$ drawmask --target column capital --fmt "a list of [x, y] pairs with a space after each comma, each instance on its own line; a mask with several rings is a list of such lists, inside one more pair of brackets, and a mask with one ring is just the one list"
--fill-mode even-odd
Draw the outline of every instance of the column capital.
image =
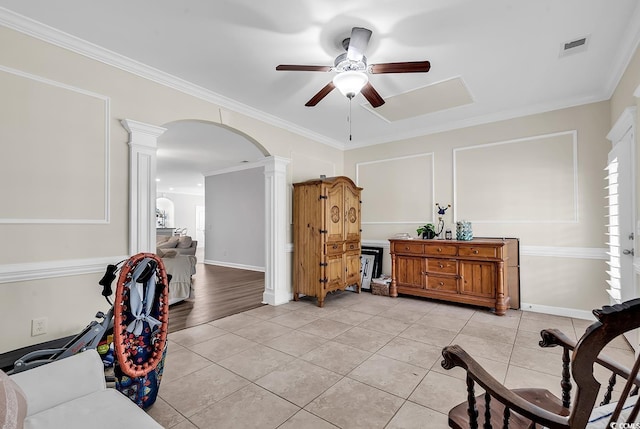
[[123, 119], [121, 122], [122, 126], [128, 131], [130, 136], [129, 143], [130, 146], [140, 146], [152, 149], [157, 149], [157, 138], [163, 134], [167, 129], [165, 128], [136, 121], [129, 119]]

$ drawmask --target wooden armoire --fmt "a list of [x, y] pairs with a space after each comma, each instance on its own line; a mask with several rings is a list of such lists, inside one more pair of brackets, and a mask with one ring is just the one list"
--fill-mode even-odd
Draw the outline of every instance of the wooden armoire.
[[327, 293], [338, 290], [343, 290], [349, 286], [356, 286], [358, 294], [361, 289], [360, 262], [361, 237], [360, 200], [361, 190], [349, 177], [340, 176], [336, 177], [316, 179], [294, 184], [293, 203], [293, 239], [294, 243], [293, 270], [293, 298], [297, 301], [300, 295], [317, 297], [318, 306], [322, 307]]

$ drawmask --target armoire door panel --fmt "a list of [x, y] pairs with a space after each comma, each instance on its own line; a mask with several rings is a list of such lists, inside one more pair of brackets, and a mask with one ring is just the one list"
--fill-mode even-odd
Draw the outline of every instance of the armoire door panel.
[[331, 242], [344, 240], [344, 229], [345, 225], [344, 210], [344, 188], [342, 183], [338, 183], [333, 186], [327, 188], [327, 198], [325, 201], [327, 241]]
[[360, 192], [357, 190], [349, 187], [345, 187], [344, 198], [345, 232], [345, 240], [358, 240], [360, 236], [361, 223], [360, 214]]

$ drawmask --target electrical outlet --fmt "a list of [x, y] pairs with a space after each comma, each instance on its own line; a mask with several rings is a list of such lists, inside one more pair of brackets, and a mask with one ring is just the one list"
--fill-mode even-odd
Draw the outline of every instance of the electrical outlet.
[[36, 336], [46, 334], [47, 330], [47, 317], [44, 317], [40, 318], [32, 319], [31, 328], [31, 336]]

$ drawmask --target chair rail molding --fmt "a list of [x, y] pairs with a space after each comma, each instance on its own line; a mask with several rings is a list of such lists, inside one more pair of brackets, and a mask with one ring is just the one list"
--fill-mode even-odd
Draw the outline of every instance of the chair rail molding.
[[130, 183], [129, 232], [129, 251], [131, 255], [141, 252], [155, 252], [156, 235], [155, 230], [156, 226], [155, 217], [156, 192], [157, 138], [165, 132], [165, 128], [139, 122], [129, 119], [123, 119], [120, 124], [129, 132], [130, 161], [129, 170]]
[[123, 254], [118, 256], [82, 259], [74, 259], [51, 261], [10, 264], [0, 265], [0, 284], [27, 281], [55, 278], [98, 273], [104, 273], [105, 266], [127, 258], [129, 257]]

